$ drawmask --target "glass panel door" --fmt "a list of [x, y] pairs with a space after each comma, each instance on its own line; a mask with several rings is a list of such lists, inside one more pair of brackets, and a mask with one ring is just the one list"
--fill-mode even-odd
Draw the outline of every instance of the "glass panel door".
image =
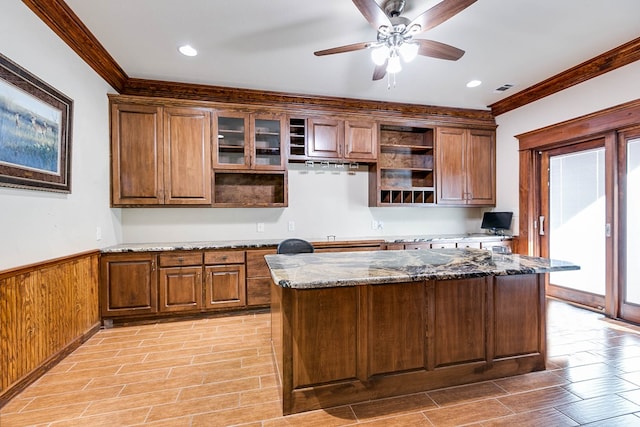
[[255, 164], [257, 169], [265, 166], [278, 167], [282, 164], [282, 155], [281, 148], [282, 144], [281, 125], [281, 120], [277, 119], [262, 119], [256, 118], [255, 123]]
[[246, 121], [244, 117], [233, 117], [219, 116], [218, 121], [217, 166], [234, 165], [232, 166], [246, 165], [245, 148], [247, 144], [245, 125]]
[[600, 309], [604, 308], [607, 274], [606, 212], [605, 151], [604, 146], [593, 147], [594, 143], [585, 146], [565, 148], [545, 153], [546, 159], [542, 161], [547, 168], [548, 174], [542, 174], [544, 180], [548, 180], [542, 188], [548, 188], [548, 194], [544, 195], [542, 203], [544, 215], [540, 222], [540, 232], [545, 236], [541, 239], [543, 255], [550, 258], [569, 261], [580, 266], [581, 270], [550, 274], [547, 294]]
[[621, 222], [623, 231], [622, 235], [620, 265], [621, 263], [620, 306], [620, 317], [640, 324], [640, 219], [640, 170], [640, 138], [637, 134], [632, 138], [622, 138], [622, 144], [619, 151], [622, 157], [621, 168], [621, 205], [622, 215]]

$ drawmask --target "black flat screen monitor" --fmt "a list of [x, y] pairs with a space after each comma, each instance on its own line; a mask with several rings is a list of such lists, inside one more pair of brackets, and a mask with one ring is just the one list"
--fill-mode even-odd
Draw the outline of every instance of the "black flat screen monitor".
[[490, 229], [495, 233], [499, 231], [511, 229], [512, 212], [485, 212], [483, 216], [481, 227], [483, 229]]

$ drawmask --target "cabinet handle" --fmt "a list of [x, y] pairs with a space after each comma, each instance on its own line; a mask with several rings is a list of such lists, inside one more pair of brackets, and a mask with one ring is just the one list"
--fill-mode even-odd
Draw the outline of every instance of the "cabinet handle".
[[539, 219], [539, 235], [545, 235], [544, 228], [544, 224], [545, 218], [544, 216], [540, 216]]
[[152, 272], [156, 270], [155, 263], [155, 262], [153, 259], [151, 262], [151, 270]]

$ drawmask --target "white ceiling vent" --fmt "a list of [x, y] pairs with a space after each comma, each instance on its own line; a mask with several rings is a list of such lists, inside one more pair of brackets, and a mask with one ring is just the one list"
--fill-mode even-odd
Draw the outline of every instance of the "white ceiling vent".
[[503, 92], [513, 87], [515, 85], [511, 84], [505, 84], [495, 89], [495, 92]]

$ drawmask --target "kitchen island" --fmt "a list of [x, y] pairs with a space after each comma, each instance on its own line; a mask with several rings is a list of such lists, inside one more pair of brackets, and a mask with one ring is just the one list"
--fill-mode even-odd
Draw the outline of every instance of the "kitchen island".
[[266, 255], [273, 281], [271, 294], [272, 340], [284, 413], [288, 414], [515, 375], [545, 369], [545, 272], [579, 269], [570, 263], [517, 255], [494, 254], [490, 251], [474, 249], [440, 249], [436, 250]]

